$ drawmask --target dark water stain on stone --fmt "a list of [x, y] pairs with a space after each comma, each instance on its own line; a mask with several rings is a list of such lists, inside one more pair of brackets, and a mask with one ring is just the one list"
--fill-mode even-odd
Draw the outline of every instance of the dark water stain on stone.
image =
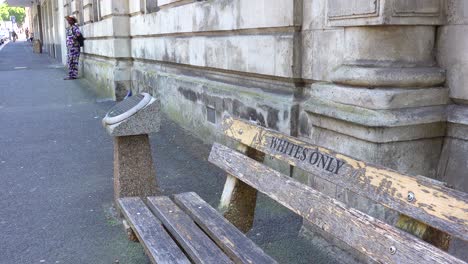
[[[238, 100], [234, 99], [233, 101], [232, 99], [232, 112], [234, 116], [239, 117], [246, 120], [256, 121], [259, 125], [266, 127], [266, 123], [265, 118], [263, 114], [259, 112], [255, 108], [246, 106]], [[225, 100], [223, 104], [230, 103], [231, 102]]]
[[248, 120], [257, 121], [257, 113], [256, 109], [255, 109], [251, 107], [247, 107], [247, 109], [246, 110], [241, 112], [241, 118]]
[[279, 115], [280, 111], [271, 107], [264, 105], [259, 107], [266, 111], [267, 115], [266, 120], [264, 115], [256, 109], [256, 108], [244, 105], [241, 101], [237, 99], [225, 98], [210, 95], [205, 93], [199, 94], [190, 89], [179, 87], [178, 92], [182, 94], [184, 98], [190, 101], [194, 102], [201, 101], [204, 105], [215, 108], [215, 110], [219, 113], [226, 111], [230, 113], [234, 116], [245, 120], [256, 121], [259, 125], [275, 129], [279, 129], [278, 128]]
[[301, 136], [305, 136], [310, 137], [310, 131], [311, 129], [309, 125], [308, 119], [306, 115], [307, 114], [301, 114], [299, 120], [299, 131]]
[[216, 111], [221, 112], [225, 109], [224, 106], [224, 102], [222, 97], [210, 95], [206, 93], [201, 93], [203, 94], [199, 94], [198, 97], [203, 103], [204, 104], [211, 107], [214, 107]]
[[233, 113], [233, 100], [229, 98], [223, 98], [223, 109], [224, 109], [230, 113]]
[[260, 113], [257, 114], [257, 119], [258, 125], [265, 127], [266, 127], [265, 119], [263, 115]]
[[179, 87], [178, 90], [186, 99], [192, 101], [192, 102], [196, 102], [197, 100], [197, 93], [189, 89], [186, 89], [182, 87]]
[[116, 100], [119, 101], [123, 100], [127, 92], [130, 88], [130, 82], [128, 81], [116, 81], [115, 84], [115, 92]]
[[261, 105], [260, 108], [261, 108], [266, 111], [267, 111], [267, 125], [268, 127], [273, 129], [278, 130], [279, 114], [279, 110], [275, 109], [274, 108], [267, 105]]

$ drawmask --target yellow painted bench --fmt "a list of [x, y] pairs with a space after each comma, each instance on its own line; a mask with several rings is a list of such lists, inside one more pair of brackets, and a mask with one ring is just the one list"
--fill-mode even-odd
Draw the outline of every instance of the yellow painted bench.
[[[246, 232], [252, 225], [255, 207], [256, 192], [260, 191], [304, 218], [307, 221], [337, 238], [378, 263], [466, 263], [445, 252], [451, 237], [468, 240], [468, 194], [449, 188], [442, 183], [422, 176], [409, 176], [387, 168], [370, 164], [316, 145], [309, 144], [296, 138], [237, 119], [228, 117], [223, 120], [223, 131], [226, 136], [239, 142], [237, 152], [215, 142], [208, 160], [228, 172], [220, 206], [226, 218]], [[348, 208], [345, 204], [270, 168], [258, 162], [263, 159], [264, 154], [268, 155], [360, 195], [401, 213], [399, 223], [400, 227], [416, 234], [416, 236], [381, 221], [352, 208]], [[418, 238], [423, 237], [427, 242]]]

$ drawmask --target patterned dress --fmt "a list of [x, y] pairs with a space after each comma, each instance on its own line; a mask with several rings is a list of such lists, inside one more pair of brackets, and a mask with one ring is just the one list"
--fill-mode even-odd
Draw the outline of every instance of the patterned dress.
[[67, 63], [69, 71], [69, 77], [72, 78], [77, 78], [78, 74], [78, 68], [80, 52], [80, 47], [79, 43], [77, 39], [78, 34], [81, 34], [79, 27], [76, 25], [74, 25], [67, 28], [66, 35], [67, 57]]

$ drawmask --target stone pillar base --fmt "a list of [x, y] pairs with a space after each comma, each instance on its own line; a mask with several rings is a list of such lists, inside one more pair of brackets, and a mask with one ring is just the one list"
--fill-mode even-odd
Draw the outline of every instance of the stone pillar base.
[[[468, 154], [468, 105], [451, 105], [448, 110], [447, 135], [445, 139], [444, 145], [438, 169], [437, 179], [446, 183], [450, 186], [464, 192], [468, 192], [468, 164], [467, 160]], [[461, 259], [468, 259], [468, 241], [467, 241], [453, 237], [452, 238], [448, 252]]]
[[448, 101], [448, 89], [441, 87], [415, 88], [411, 89], [395, 88], [372, 88], [347, 86], [335, 84], [316, 83], [311, 86], [310, 96], [302, 105], [300, 116], [300, 122], [299, 136], [315, 144], [322, 145], [344, 154], [369, 162], [382, 165], [412, 175], [422, 175], [435, 178], [444, 136], [446, 132], [446, 105]]
[[154, 196], [159, 192], [156, 180], [156, 173], [154, 168], [148, 134], [142, 135], [115, 137], [114, 142], [114, 197], [115, 201], [122, 197], [128, 197], [137, 196], [141, 197]]

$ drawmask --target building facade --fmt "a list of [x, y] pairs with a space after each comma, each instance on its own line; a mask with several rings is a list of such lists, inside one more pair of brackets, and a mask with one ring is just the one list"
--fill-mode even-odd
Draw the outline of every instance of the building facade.
[[[210, 0], [206, 1], [178, 0], [45, 0], [35, 2], [31, 9], [36, 36], [41, 36], [45, 52], [65, 62], [64, 33], [64, 15], [73, 15], [78, 18], [86, 39], [82, 57], [82, 76], [95, 84], [96, 91], [111, 98], [121, 99], [129, 89], [135, 92], [148, 92], [160, 98], [164, 114], [208, 142], [219, 139], [219, 126], [223, 115], [228, 114], [256, 122], [262, 125], [357, 158], [413, 175], [423, 175], [443, 181], [457, 189], [468, 192], [468, 0]], [[339, 199], [390, 222], [393, 217], [384, 208], [376, 207], [325, 181], [295, 171], [294, 177]], [[461, 257], [467, 247], [466, 242], [452, 241], [451, 252]]]
[[19, 0], [15, 1], [12, 0], [7, 2], [11, 5], [25, 5], [26, 7], [27, 18], [24, 27], [28, 27], [35, 40], [40, 40], [43, 46], [42, 51], [57, 59], [59, 62], [66, 62], [65, 30], [66, 24], [64, 20], [65, 12], [66, 11], [63, 7], [63, 0], [57, 0], [41, 1], [37, 0], [33, 1], [24, 1]]

